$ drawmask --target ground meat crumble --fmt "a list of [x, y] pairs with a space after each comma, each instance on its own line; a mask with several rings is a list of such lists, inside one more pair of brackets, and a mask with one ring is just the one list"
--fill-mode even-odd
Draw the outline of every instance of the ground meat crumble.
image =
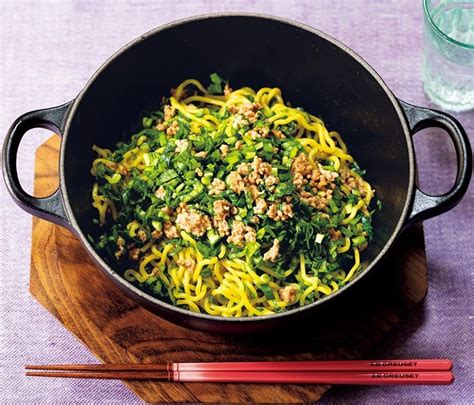
[[125, 240], [121, 237], [119, 235], [116, 242], [118, 250], [115, 253], [115, 255], [117, 259], [121, 257], [123, 254], [125, 250]]
[[228, 108], [230, 113], [235, 114], [238, 118], [238, 116], [242, 116], [246, 118], [250, 123], [254, 123], [257, 119], [257, 112], [263, 107], [258, 103], [243, 103], [239, 105], [232, 105]]
[[330, 235], [331, 240], [336, 240], [340, 239], [342, 235], [341, 231], [337, 230], [333, 228], [329, 228], [328, 231], [329, 237]]
[[164, 233], [166, 237], [166, 238], [171, 239], [177, 238], [179, 236], [178, 231], [176, 226], [171, 223], [171, 222], [168, 221], [164, 223]]
[[286, 221], [293, 217], [294, 215], [293, 210], [291, 205], [287, 203], [282, 203], [281, 209], [278, 209], [278, 203], [274, 203], [269, 206], [267, 213], [268, 217], [276, 221]]
[[[310, 163], [306, 154], [301, 152], [293, 161], [291, 167], [291, 172], [293, 176], [293, 183], [298, 191], [299, 195], [301, 201], [319, 210], [324, 209], [332, 198], [332, 193], [336, 186], [335, 181], [339, 174], [325, 169], [318, 163], [318, 167], [313, 167]], [[310, 191], [304, 189], [306, 185], [309, 185]]]
[[225, 182], [217, 178], [214, 178], [209, 188], [209, 194], [212, 195], [219, 195], [226, 190], [226, 186]]
[[293, 302], [296, 298], [298, 291], [298, 286], [294, 284], [293, 284], [285, 286], [279, 289], [279, 295], [281, 300], [285, 302], [289, 303]]
[[228, 175], [227, 180], [231, 189], [234, 193], [239, 194], [245, 190], [245, 184], [240, 174], [234, 171]]
[[250, 130], [246, 133], [253, 139], [262, 138], [267, 138], [270, 132], [270, 131], [268, 127], [258, 127]]
[[165, 188], [162, 186], [160, 186], [155, 192], [155, 196], [159, 199], [163, 200], [165, 197]]
[[178, 153], [180, 153], [187, 149], [189, 145], [189, 141], [185, 139], [181, 140], [182, 139], [178, 139], [177, 141], [176, 139], [176, 147], [175, 151]]
[[353, 176], [350, 172], [350, 171], [347, 170], [342, 172], [341, 177], [343, 180], [345, 184], [349, 189], [350, 190], [356, 189], [360, 191], [361, 196], [364, 197], [367, 195], [367, 191], [365, 187], [362, 179], [357, 176]]
[[187, 206], [183, 206], [178, 214], [176, 218], [176, 225], [181, 229], [187, 232], [199, 237], [203, 235], [207, 230], [211, 228], [211, 222], [208, 216], [193, 209], [189, 209]]
[[167, 105], [165, 105], [164, 110], [164, 120], [167, 121], [174, 117], [175, 113], [175, 108], [171, 106]]
[[232, 224], [232, 230], [231, 234], [227, 239], [228, 242], [234, 244], [238, 246], [242, 246], [244, 242], [256, 242], [256, 231], [251, 227], [246, 225], [241, 221], [235, 220]]
[[272, 247], [264, 254], [263, 259], [266, 261], [272, 262], [276, 262], [278, 258], [279, 254], [279, 247], [280, 247], [278, 239], [274, 239]]
[[147, 241], [147, 237], [146, 232], [142, 229], [140, 229], [139, 231], [138, 229], [137, 236], [141, 242], [145, 242]]
[[264, 199], [258, 198], [257, 200], [256, 198], [254, 212], [256, 214], [263, 214], [266, 210], [268, 206], [266, 201]]
[[159, 230], [156, 229], [151, 232], [151, 237], [156, 240], [161, 238], [161, 237], [163, 234], [163, 232]]
[[225, 158], [229, 152], [229, 146], [225, 144], [222, 144], [219, 149], [221, 153], [221, 158]]
[[230, 216], [233, 211], [233, 207], [231, 203], [227, 201], [222, 199], [223, 200], [218, 200], [214, 201], [213, 206], [215, 217], [215, 219], [221, 220], [225, 220], [226, 219]]

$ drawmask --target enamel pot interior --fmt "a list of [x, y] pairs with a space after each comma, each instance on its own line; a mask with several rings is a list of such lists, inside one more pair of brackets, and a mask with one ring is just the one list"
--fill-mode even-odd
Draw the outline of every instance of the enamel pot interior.
[[75, 229], [95, 259], [119, 285], [160, 315], [182, 324], [213, 331], [245, 331], [279, 323], [295, 312], [289, 312], [269, 319], [230, 321], [203, 316], [197, 317], [186, 311], [163, 305], [144, 294], [140, 294], [125, 281], [115, 274], [113, 269], [119, 272], [114, 263], [106, 263], [95, 252], [84, 236], [89, 233], [95, 235], [98, 229], [91, 221], [98, 215], [91, 205], [91, 190], [93, 179], [89, 172], [94, 155], [92, 145], [111, 148], [120, 140], [125, 140], [140, 128], [140, 116], [145, 111], [158, 108], [163, 95], [168, 95], [170, 90], [186, 78], [196, 78], [206, 82], [210, 73], [215, 72], [228, 79], [234, 89], [240, 86], [276, 86], [281, 88], [284, 98], [294, 106], [301, 106], [323, 119], [327, 128], [339, 131], [351, 152], [362, 168], [367, 170], [366, 178], [373, 186], [383, 205], [383, 213], [374, 217], [375, 234], [373, 241], [363, 255], [363, 260], [370, 264], [379, 256], [405, 219], [407, 202], [410, 197], [411, 148], [407, 133], [392, 96], [378, 78], [347, 49], [337, 46], [323, 35], [283, 21], [251, 16], [215, 16], [211, 18], [192, 19], [151, 32], [120, 51], [101, 68], [75, 102], [66, 127], [61, 157], [62, 189], [68, 213]]

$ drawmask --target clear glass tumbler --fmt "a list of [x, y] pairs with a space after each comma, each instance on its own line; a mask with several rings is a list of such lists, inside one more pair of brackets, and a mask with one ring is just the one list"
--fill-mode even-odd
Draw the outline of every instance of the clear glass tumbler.
[[474, 0], [423, 0], [424, 12], [424, 41], [423, 74], [424, 90], [431, 100], [445, 109], [458, 112], [474, 109]]

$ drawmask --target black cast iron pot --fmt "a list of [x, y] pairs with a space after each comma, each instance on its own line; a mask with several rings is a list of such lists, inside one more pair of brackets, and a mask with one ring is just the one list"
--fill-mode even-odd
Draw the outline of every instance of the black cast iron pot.
[[[111, 280], [136, 300], [160, 316], [185, 326], [215, 332], [246, 332], [270, 328], [325, 306], [336, 297], [343, 295], [377, 265], [406, 225], [445, 212], [457, 204], [467, 189], [471, 174], [471, 152], [467, 136], [458, 121], [447, 114], [411, 105], [397, 99], [373, 69], [353, 51], [324, 33], [298, 23], [266, 16], [250, 15], [220, 14], [190, 18], [161, 27], [142, 36], [120, 50], [101, 67], [75, 99], [61, 106], [26, 113], [15, 121], [6, 137], [3, 152], [4, 177], [12, 198], [27, 212], [70, 229], [79, 237], [87, 251]], [[112, 263], [108, 263], [87, 240], [86, 234], [98, 232], [91, 219], [97, 215], [91, 204], [93, 144], [110, 148], [138, 129], [140, 114], [147, 109], [158, 107], [161, 97], [185, 78], [194, 77], [205, 81], [211, 72], [217, 72], [230, 80], [233, 86], [277, 86], [282, 89], [285, 99], [321, 116], [328, 128], [339, 131], [361, 167], [367, 169], [367, 179], [374, 187], [383, 205], [383, 211], [376, 216], [374, 238], [362, 258], [368, 263], [367, 270], [338, 292], [313, 304], [276, 315], [256, 318], [229, 319], [194, 313], [170, 305], [148, 295], [123, 279]], [[60, 187], [54, 194], [45, 198], [34, 198], [23, 190], [18, 179], [16, 161], [20, 140], [28, 130], [37, 127], [48, 128], [62, 135], [60, 158]], [[429, 126], [445, 128], [453, 142], [457, 156], [457, 174], [454, 186], [445, 195], [429, 196], [418, 189], [415, 183], [415, 160], [412, 136], [418, 131]]]

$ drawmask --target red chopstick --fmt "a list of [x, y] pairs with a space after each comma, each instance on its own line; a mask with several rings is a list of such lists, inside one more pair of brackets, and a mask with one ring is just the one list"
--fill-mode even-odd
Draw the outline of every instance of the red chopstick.
[[318, 372], [296, 371], [283, 372], [265, 371], [228, 371], [224, 372], [210, 371], [189, 371], [187, 372], [173, 372], [170, 381], [178, 382], [241, 383], [282, 383], [305, 384], [344, 384], [367, 385], [409, 385], [420, 384], [433, 385], [437, 384], [446, 385], [450, 384], [455, 380], [451, 372], [376, 372], [372, 373], [347, 371], [345, 372]]
[[352, 360], [318, 361], [246, 362], [198, 362], [150, 364], [79, 364], [57, 365], [27, 365], [26, 369], [35, 370], [94, 371], [362, 371], [374, 372], [393, 371], [450, 371], [453, 363], [447, 359], [414, 359], [412, 360]]
[[287, 371], [208, 371], [162, 372], [153, 371], [139, 372], [135, 371], [121, 372], [61, 372], [57, 371], [43, 372], [28, 371], [26, 376], [74, 378], [113, 379], [132, 380], [157, 380], [173, 382], [228, 383], [280, 383], [303, 384], [342, 384], [365, 385], [450, 385], [455, 379], [450, 371], [391, 372], [355, 372], [351, 371], [339, 372]]

